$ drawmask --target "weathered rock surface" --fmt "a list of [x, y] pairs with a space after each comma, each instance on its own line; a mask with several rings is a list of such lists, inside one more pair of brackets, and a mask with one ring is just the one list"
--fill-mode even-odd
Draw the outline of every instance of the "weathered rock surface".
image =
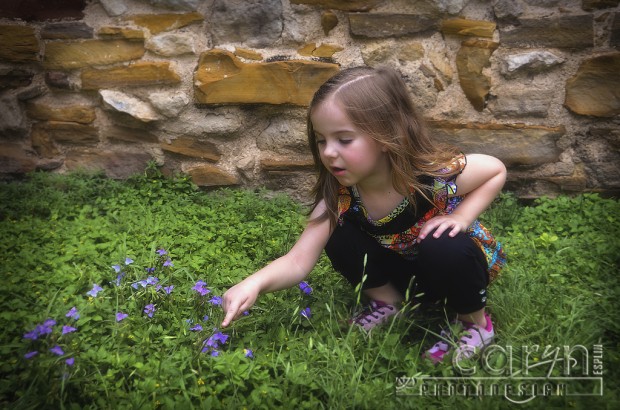
[[94, 90], [104, 88], [120, 88], [130, 86], [136, 87], [140, 86], [159, 85], [175, 84], [181, 81], [180, 77], [171, 67], [169, 62], [160, 62], [143, 61], [124, 66], [111, 68], [101, 69], [88, 68], [83, 70], [81, 76], [83, 90]]
[[508, 28], [500, 29], [500, 40], [503, 46], [512, 47], [547, 47], [581, 49], [594, 46], [593, 25], [593, 15], [585, 14], [583, 15], [570, 15], [558, 17], [538, 18], [519, 18], [519, 25], [511, 29]]
[[247, 64], [242, 62], [231, 53], [223, 50], [212, 50], [201, 55], [198, 67], [194, 77], [196, 102], [210, 104], [255, 103], [307, 105], [315, 91], [321, 84], [338, 71], [338, 66], [333, 64], [309, 61], [283, 61], [255, 64]]
[[141, 27], [148, 29], [152, 35], [167, 31], [173, 30], [203, 21], [204, 17], [199, 13], [194, 12], [192, 13], [173, 13], [151, 14], [142, 14], [127, 16], [122, 19], [132, 22]]
[[41, 30], [40, 34], [42, 39], [50, 40], [51, 39], [88, 39], [93, 38], [93, 28], [82, 22], [63, 22], [59, 23], [53, 23], [45, 25]]
[[490, 88], [490, 79], [481, 71], [491, 64], [489, 60], [491, 55], [499, 45], [499, 43], [485, 40], [466, 40], [462, 44], [457, 54], [456, 63], [460, 84], [465, 95], [472, 105], [478, 111], [482, 111], [486, 105], [486, 101]]
[[123, 179], [144, 171], [148, 163], [152, 158], [148, 153], [142, 152], [133, 152], [126, 150], [104, 150], [82, 149], [80, 150], [72, 150], [67, 153], [65, 164], [67, 170], [71, 171], [82, 170], [94, 172], [95, 171], [103, 171], [108, 177], [118, 179]]
[[98, 133], [98, 129], [96, 126], [89, 124], [82, 124], [73, 122], [53, 121], [47, 121], [34, 124], [33, 127], [37, 133], [46, 134], [45, 138], [59, 143], [73, 145], [95, 145], [99, 140]]
[[574, 77], [567, 81], [565, 103], [566, 107], [576, 114], [604, 117], [613, 117], [620, 114], [620, 52], [591, 58], [582, 63]]
[[145, 48], [155, 53], [163, 56], [170, 57], [186, 54], [194, 54], [195, 50], [193, 36], [189, 34], [169, 33], [163, 33], [158, 35], [154, 36], [146, 41]]
[[87, 67], [94, 65], [103, 65], [129, 61], [138, 59], [142, 57], [145, 51], [143, 44], [141, 42], [121, 40], [84, 40], [82, 41], [58, 42], [47, 42], [45, 46], [45, 53], [43, 63], [45, 68], [49, 70], [66, 70]]
[[34, 62], [38, 60], [39, 48], [39, 44], [33, 27], [16, 25], [0, 25], [0, 44], [3, 44], [0, 48], [0, 61], [4, 61], [16, 63]]
[[442, 20], [440, 29], [444, 34], [453, 35], [484, 37], [492, 38], [496, 27], [496, 23], [489, 21], [472, 20], [460, 18], [453, 18], [453, 19]]
[[525, 74], [533, 74], [546, 71], [564, 62], [565, 59], [557, 56], [551, 52], [547, 51], [531, 51], [527, 52], [507, 55], [502, 59], [501, 72], [506, 78], [512, 78], [522, 73]]
[[26, 103], [26, 111], [29, 117], [42, 121], [54, 121], [75, 122], [83, 124], [87, 124], [92, 123], [96, 118], [95, 108], [87, 101], [81, 98], [65, 98], [54, 95], [49, 95]]
[[104, 108], [127, 114], [138, 120], [146, 123], [160, 119], [160, 117], [150, 104], [144, 102], [137, 98], [119, 91], [107, 90], [101, 90], [99, 91], [104, 103]]
[[232, 2], [225, 0], [215, 0], [212, 9], [211, 20], [217, 22], [209, 27], [216, 45], [231, 43], [243, 43], [249, 46], [258, 48], [267, 47], [279, 39], [283, 29], [282, 4], [281, 0], [248, 0], [241, 2]]
[[540, 165], [553, 162], [557, 162], [561, 151], [557, 146], [556, 141], [566, 132], [564, 127], [529, 126], [524, 124], [469, 123], [455, 123], [447, 121], [430, 121], [429, 124], [435, 137], [443, 141], [456, 145], [465, 152], [479, 152], [495, 156], [503, 161], [507, 166], [526, 165]]
[[440, 24], [440, 19], [436, 16], [425, 14], [406, 14], [384, 13], [348, 13], [350, 28], [352, 35], [374, 38], [387, 37], [395, 37], [415, 34], [438, 28]]
[[313, 0], [290, 0], [292, 4], [303, 4], [317, 6], [330, 9], [348, 11], [368, 11], [372, 9], [382, 2], [384, 0]]
[[201, 165], [190, 166], [183, 169], [183, 171], [190, 175], [193, 181], [196, 185], [205, 187], [216, 186], [230, 186], [239, 184], [239, 181], [237, 177], [221, 169], [214, 165], [206, 164]]
[[217, 162], [221, 157], [221, 153], [215, 144], [209, 141], [198, 139], [198, 138], [182, 136], [173, 140], [169, 143], [162, 143], [161, 148], [166, 152], [181, 155], [192, 158], [202, 159], [213, 162]]

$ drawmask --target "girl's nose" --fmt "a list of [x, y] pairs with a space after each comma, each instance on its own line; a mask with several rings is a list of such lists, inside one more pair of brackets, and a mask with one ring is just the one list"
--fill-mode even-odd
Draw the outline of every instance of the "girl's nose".
[[333, 143], [327, 142], [324, 144], [323, 154], [325, 157], [334, 158], [336, 155], [337, 157], [337, 151], [335, 148]]

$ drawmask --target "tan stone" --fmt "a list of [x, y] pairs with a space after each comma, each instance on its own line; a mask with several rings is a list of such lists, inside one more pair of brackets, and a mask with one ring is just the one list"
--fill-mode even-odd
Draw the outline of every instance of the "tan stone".
[[234, 54], [237, 56], [245, 59], [259, 61], [263, 59], [263, 56], [259, 53], [253, 50], [246, 49], [242, 48], [235, 48], [235, 50]]
[[95, 144], [99, 141], [98, 134], [98, 128], [92, 125], [88, 125], [71, 122], [49, 121], [45, 122], [37, 123], [33, 125], [33, 131], [47, 134], [49, 139], [60, 143], [81, 145], [86, 144]]
[[141, 14], [124, 17], [124, 20], [131, 21], [137, 25], [148, 29], [152, 35], [165, 31], [177, 29], [195, 23], [202, 22], [205, 18], [199, 13], [194, 12], [190, 13], [175, 13], [153, 14]]
[[36, 160], [24, 148], [17, 144], [4, 143], [0, 143], [0, 174], [23, 174], [34, 171], [36, 168]]
[[119, 150], [74, 149], [68, 152], [66, 157], [65, 164], [67, 170], [72, 171], [80, 170], [93, 172], [96, 171], [103, 171], [109, 178], [122, 179], [144, 172], [147, 164], [152, 158], [149, 154], [143, 151], [139, 152], [133, 152], [125, 149]]
[[258, 103], [308, 105], [314, 93], [319, 86], [338, 71], [338, 65], [311, 61], [283, 61], [255, 64], [246, 64], [242, 62], [231, 53], [223, 50], [212, 50], [202, 54], [194, 78], [195, 100], [200, 103], [215, 104]]
[[443, 34], [454, 35], [484, 37], [492, 38], [496, 27], [496, 23], [488, 21], [472, 20], [460, 18], [455, 18], [441, 21], [441, 27], [440, 29]]
[[575, 75], [566, 82], [565, 106], [573, 112], [577, 114], [601, 117], [613, 117], [620, 114], [620, 53], [595, 56], [583, 62]]
[[285, 171], [291, 171], [314, 170], [314, 162], [312, 158], [302, 159], [274, 158], [261, 159], [260, 163], [261, 169], [266, 172]]
[[456, 63], [461, 87], [467, 98], [477, 111], [482, 111], [485, 107], [490, 88], [490, 79], [482, 73], [482, 69], [490, 65], [490, 57], [500, 43], [484, 40], [467, 40], [462, 43], [461, 47], [457, 53]]
[[297, 50], [297, 53], [303, 56], [312, 56], [313, 51], [316, 49], [316, 43], [308, 43], [302, 47]]
[[526, 165], [540, 165], [552, 162], [557, 162], [561, 151], [557, 146], [556, 141], [567, 132], [563, 126], [551, 127], [517, 124], [477, 123], [455, 123], [447, 121], [428, 121], [432, 135], [441, 141], [453, 144], [466, 153], [482, 153], [495, 156], [503, 161], [507, 166]]
[[6, 61], [14, 63], [21, 63], [34, 62], [38, 61], [39, 48], [39, 43], [36, 36], [34, 28], [30, 26], [12, 25], [0, 25], [0, 61]]
[[291, 4], [303, 4], [317, 6], [323, 8], [347, 11], [369, 11], [385, 0], [291, 0]]
[[431, 49], [428, 54], [428, 57], [432, 65], [441, 75], [445, 81], [449, 84], [451, 83], [454, 75], [452, 67], [450, 64], [450, 62], [445, 54], [445, 52], [433, 49]]
[[419, 42], [410, 42], [402, 41], [399, 42], [400, 46], [397, 51], [397, 56], [399, 60], [404, 61], [415, 61], [420, 59], [424, 57], [425, 51], [424, 46]]
[[71, 102], [53, 101], [56, 99], [47, 98], [37, 99], [26, 104], [26, 112], [29, 117], [37, 120], [48, 121], [75, 122], [83, 124], [88, 124], [93, 122], [96, 118], [95, 109], [91, 106], [85, 105], [77, 101]]
[[110, 39], [142, 40], [144, 40], [145, 36], [143, 30], [138, 29], [134, 29], [123, 27], [118, 27], [107, 26], [99, 28], [98, 35], [103, 38]]
[[194, 183], [199, 186], [225, 186], [238, 185], [239, 181], [237, 177], [221, 169], [214, 165], [208, 164], [204, 164], [186, 168], [183, 171], [191, 176]]
[[115, 63], [129, 61], [141, 58], [144, 54], [145, 50], [142, 42], [123, 40], [86, 40], [66, 42], [62, 41], [54, 42], [46, 42], [44, 59], [43, 64], [46, 69], [73, 69], [91, 66], [92, 65], [102, 65]]
[[344, 50], [340, 46], [329, 44], [322, 44], [317, 47], [315, 43], [310, 43], [299, 49], [298, 52], [300, 55], [314, 57], [319, 57], [328, 58], [332, 57], [334, 53]]
[[216, 162], [222, 157], [216, 145], [208, 141], [203, 141], [196, 138], [182, 136], [173, 140], [169, 143], [162, 143], [161, 146], [162, 150], [168, 152], [194, 158], [202, 159], [213, 162]]
[[339, 21], [337, 15], [330, 10], [324, 10], [321, 15], [321, 25], [323, 29], [325, 35], [327, 36], [332, 29], [336, 27]]
[[127, 66], [102, 69], [95, 69], [91, 68], [83, 70], [81, 77], [82, 79], [82, 88], [86, 90], [91, 90], [105, 88], [114, 88], [125, 87], [174, 84], [179, 83], [181, 80], [179, 75], [171, 69], [169, 62], [162, 62], [140, 61]]

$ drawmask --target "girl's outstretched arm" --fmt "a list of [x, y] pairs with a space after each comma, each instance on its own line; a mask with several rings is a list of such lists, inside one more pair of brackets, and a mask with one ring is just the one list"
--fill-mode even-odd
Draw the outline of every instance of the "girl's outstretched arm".
[[[288, 288], [294, 286], [303, 280], [312, 270], [319, 258], [331, 234], [330, 223], [328, 219], [315, 223], [309, 223], [293, 247], [288, 253], [272, 262], [234, 286], [224, 293], [222, 304], [225, 316], [221, 326], [225, 327], [247, 310], [254, 304], [259, 294], [266, 293]], [[322, 201], [312, 212], [311, 220], [324, 212], [326, 206]]]
[[500, 192], [505, 182], [507, 173], [504, 164], [497, 158], [482, 154], [471, 154], [466, 156], [467, 164], [460, 175], [456, 177], [457, 195], [465, 195], [464, 199], [451, 214], [434, 217], [424, 224], [418, 237], [418, 241], [422, 240], [434, 230], [433, 237], [439, 237], [444, 231], [449, 230], [449, 235], [454, 236], [459, 232], [465, 232], [468, 228], [492, 202]]

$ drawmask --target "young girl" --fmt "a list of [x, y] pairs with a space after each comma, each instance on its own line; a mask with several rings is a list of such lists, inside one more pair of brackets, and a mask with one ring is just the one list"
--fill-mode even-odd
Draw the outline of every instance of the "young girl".
[[[314, 204], [307, 227], [289, 252], [228, 290], [223, 297], [224, 327], [255, 303], [258, 295], [295, 286], [309, 274], [324, 250], [337, 271], [355, 287], [366, 277], [362, 284], [363, 293], [370, 299], [369, 307], [353, 318], [352, 322], [368, 330], [397, 313], [409, 290], [410, 295], [423, 294], [422, 301], [445, 300], [465, 330], [456, 340], [456, 355], [470, 357], [491, 343], [494, 337], [493, 324], [485, 312], [486, 290], [490, 278], [496, 276], [504, 262], [504, 255], [500, 246], [477, 219], [499, 193], [505, 181], [506, 169], [497, 158], [478, 154], [464, 155], [452, 148], [437, 144], [430, 139], [413, 105], [404, 82], [398, 73], [388, 68], [375, 69], [360, 67], [341, 71], [319, 88], [309, 107], [307, 124], [309, 144], [319, 174], [314, 190]], [[456, 338], [447, 331], [442, 331], [442, 338], [425, 355], [434, 362], [441, 361], [455, 343], [445, 343]]]

